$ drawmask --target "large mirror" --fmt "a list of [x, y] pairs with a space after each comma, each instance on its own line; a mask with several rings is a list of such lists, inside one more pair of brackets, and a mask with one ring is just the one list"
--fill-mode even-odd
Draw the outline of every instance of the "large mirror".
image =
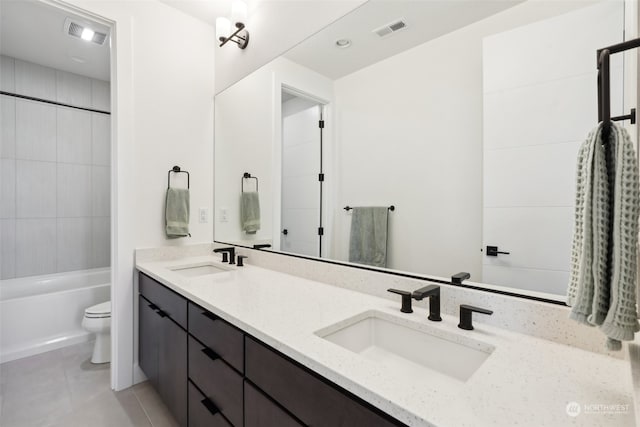
[[[447, 278], [459, 272], [471, 273], [467, 283], [563, 301], [568, 281], [574, 209], [575, 164], [578, 147], [597, 122], [595, 49], [623, 41], [625, 4], [621, 1], [385, 1], [371, 0], [215, 97], [215, 241], [248, 246], [269, 245], [271, 250]], [[612, 114], [623, 114], [624, 72], [629, 72], [621, 57], [613, 56], [612, 61]]]

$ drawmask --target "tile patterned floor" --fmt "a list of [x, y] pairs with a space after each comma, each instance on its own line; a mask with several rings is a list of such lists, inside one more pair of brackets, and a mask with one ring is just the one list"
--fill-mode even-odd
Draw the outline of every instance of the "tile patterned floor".
[[177, 425], [151, 385], [146, 382], [116, 393], [110, 389], [110, 364], [94, 365], [90, 363], [93, 343], [85, 343], [6, 363], [0, 365], [0, 427], [86, 427], [123, 427], [132, 426], [173, 427]]

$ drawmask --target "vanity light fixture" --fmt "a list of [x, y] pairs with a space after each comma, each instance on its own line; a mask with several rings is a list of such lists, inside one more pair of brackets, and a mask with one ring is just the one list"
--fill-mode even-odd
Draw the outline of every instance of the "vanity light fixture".
[[[232, 3], [231, 14], [231, 20], [225, 17], [220, 17], [216, 18], [216, 37], [221, 42], [220, 47], [224, 46], [227, 42], [232, 41], [241, 49], [245, 49], [249, 42], [249, 33], [245, 28], [245, 24], [247, 16], [247, 6], [245, 2], [240, 0], [236, 0]], [[231, 34], [231, 26], [232, 22], [236, 29]]]
[[340, 39], [336, 40], [335, 45], [339, 48], [343, 48], [341, 49], [347, 48], [351, 46], [351, 41], [348, 39]]

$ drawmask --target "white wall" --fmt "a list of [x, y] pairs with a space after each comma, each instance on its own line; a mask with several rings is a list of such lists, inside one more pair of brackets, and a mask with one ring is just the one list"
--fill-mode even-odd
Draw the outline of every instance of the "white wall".
[[[566, 294], [569, 273], [575, 198], [575, 165], [579, 147], [597, 122], [597, 73], [594, 54], [597, 49], [623, 41], [624, 7], [622, 2], [609, 1], [489, 37], [484, 39], [484, 179], [483, 246], [492, 245], [511, 253], [494, 257], [483, 256], [483, 282], [562, 295]], [[611, 57], [611, 112], [613, 116], [622, 115], [623, 71], [622, 54]]]
[[[281, 144], [281, 88], [283, 84], [325, 100], [333, 99], [333, 81], [284, 58], [278, 58], [216, 96], [215, 177], [216, 220], [215, 227], [215, 240], [247, 244], [272, 239], [274, 248], [279, 249], [280, 234]], [[261, 208], [261, 229], [254, 235], [247, 235], [240, 230], [240, 207], [241, 177], [245, 171], [258, 177]], [[222, 222], [221, 209], [227, 210], [227, 222]]]
[[[112, 108], [114, 112], [112, 131], [113, 185], [117, 195], [112, 201], [112, 214], [114, 218], [113, 247], [113, 306], [112, 331], [117, 337], [113, 352], [116, 369], [112, 369], [112, 385], [118, 390], [130, 386], [133, 381], [134, 350], [137, 346], [134, 319], [134, 248], [139, 247], [186, 244], [211, 241], [212, 224], [199, 224], [196, 219], [198, 207], [212, 208], [213, 182], [212, 158], [215, 33], [211, 26], [154, 0], [132, 1], [68, 0], [69, 4], [89, 12], [93, 18], [114, 26], [112, 61]], [[163, 228], [163, 208], [167, 171], [174, 165], [178, 165], [191, 173], [191, 201], [192, 213], [190, 228], [192, 239], [166, 240]]]
[[[109, 114], [87, 111], [2, 95], [1, 102], [0, 179], [0, 279], [5, 279], [110, 266], [110, 257], [110, 145], [109, 140], [110, 118]], [[0, 55], [2, 74], [0, 89], [5, 92], [34, 97], [84, 108], [109, 112], [109, 82], [95, 79]]]
[[350, 216], [338, 208], [345, 205], [396, 205], [396, 210], [390, 214], [388, 264], [391, 268], [448, 277], [459, 271], [471, 272], [472, 280], [481, 278], [482, 210], [482, 116], [483, 102], [482, 79], [482, 37], [500, 32], [583, 6], [591, 2], [544, 2], [532, 1], [516, 6], [496, 15], [382, 61], [336, 81], [337, 135], [335, 161], [339, 185], [335, 211], [334, 255], [337, 259], [347, 260]]
[[232, 46], [225, 46], [216, 50], [215, 82], [216, 92], [220, 92], [272, 60], [284, 52], [360, 5], [367, 0], [262, 0], [258, 2], [252, 2], [256, 8], [250, 11], [247, 26], [250, 33], [250, 43], [246, 50], [241, 50]]

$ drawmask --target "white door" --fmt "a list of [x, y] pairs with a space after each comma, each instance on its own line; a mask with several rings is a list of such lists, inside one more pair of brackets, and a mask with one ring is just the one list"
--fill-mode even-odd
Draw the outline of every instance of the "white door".
[[319, 176], [321, 169], [321, 130], [319, 126], [322, 106], [313, 101], [283, 93], [282, 153], [281, 250], [294, 253], [312, 256], [320, 256], [320, 238], [319, 232], [321, 213], [321, 198]]
[[[597, 122], [596, 49], [623, 41], [623, 2], [603, 2], [592, 6], [486, 38], [483, 44], [484, 112], [483, 274], [482, 281], [493, 284], [564, 295], [568, 284], [574, 211], [576, 155], [580, 145]], [[621, 58], [612, 56], [611, 69], [612, 115], [622, 114], [622, 92], [623, 70]], [[510, 253], [487, 256], [487, 246], [498, 246], [498, 251]]]

